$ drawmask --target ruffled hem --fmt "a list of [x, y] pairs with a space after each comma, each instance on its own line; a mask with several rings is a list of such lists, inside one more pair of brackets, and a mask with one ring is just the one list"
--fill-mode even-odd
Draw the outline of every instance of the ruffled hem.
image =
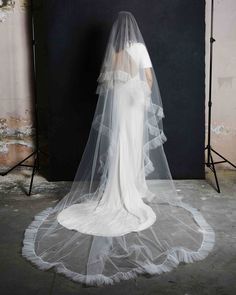
[[[155, 104], [151, 103], [149, 107], [149, 112], [153, 114], [149, 119], [150, 120], [146, 120], [145, 125], [147, 128], [150, 135], [155, 136], [155, 137], [146, 142], [143, 147], [144, 157], [144, 166], [145, 176], [149, 175], [150, 173], [154, 171], [154, 167], [152, 162], [150, 159], [149, 154], [149, 150], [154, 149], [164, 144], [167, 140], [167, 139], [163, 131], [159, 129], [158, 124], [157, 126], [158, 121], [164, 118], [163, 108], [162, 107]], [[102, 123], [103, 117], [102, 115], [98, 115], [96, 118], [95, 116], [92, 126], [94, 129], [100, 132], [104, 135], [107, 136], [112, 132], [111, 128]], [[100, 155], [98, 172], [102, 172], [104, 167], [105, 167], [105, 162], [107, 157], [107, 153], [105, 152], [101, 156]]]
[[150, 159], [149, 154], [149, 150], [154, 149], [162, 145], [167, 139], [163, 131], [160, 132], [158, 129], [159, 134], [154, 138], [146, 143], [143, 148], [144, 154], [144, 168], [145, 176], [149, 175], [151, 173], [155, 170], [153, 163]]
[[35, 216], [34, 220], [25, 231], [22, 252], [22, 256], [29, 260], [41, 270], [47, 270], [53, 267], [56, 272], [64, 275], [73, 281], [87, 284], [92, 286], [109, 285], [119, 282], [122, 280], [128, 280], [136, 277], [141, 274], [146, 274], [155, 275], [170, 271], [178, 266], [180, 262], [188, 263], [192, 263], [195, 261], [203, 260], [209, 253], [213, 249], [215, 241], [215, 234], [213, 229], [206, 221], [199, 211], [186, 203], [181, 202], [169, 203], [172, 205], [184, 208], [192, 214], [194, 219], [199, 226], [203, 236], [202, 243], [198, 251], [193, 251], [187, 250], [182, 247], [175, 247], [169, 250], [168, 250], [166, 259], [161, 265], [149, 264], [145, 265], [142, 267], [138, 267], [128, 272], [120, 272], [112, 276], [108, 277], [100, 274], [96, 275], [85, 275], [79, 274], [68, 269], [60, 262], [54, 263], [48, 263], [36, 254], [34, 246], [37, 233], [40, 226], [52, 211], [52, 207], [45, 209]]
[[118, 82], [125, 83], [131, 79], [132, 79], [131, 75], [128, 73], [124, 71], [120, 70], [117, 70], [113, 71], [108, 71], [100, 73], [100, 74], [97, 80], [98, 84], [97, 88], [96, 89], [96, 94], [100, 94], [105, 93], [111, 89], [113, 89], [114, 85]]
[[97, 80], [99, 84], [100, 83], [101, 83], [112, 80], [118, 80], [123, 82], [127, 82], [128, 80], [132, 78], [129, 73], [126, 72], [121, 70], [116, 70], [114, 71], [108, 71], [101, 73], [100, 74]]

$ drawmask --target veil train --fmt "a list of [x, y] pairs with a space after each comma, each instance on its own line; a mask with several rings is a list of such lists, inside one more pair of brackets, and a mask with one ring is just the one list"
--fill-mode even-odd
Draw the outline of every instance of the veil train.
[[120, 11], [112, 27], [101, 68], [96, 91], [98, 100], [88, 140], [69, 193], [53, 207], [48, 208], [39, 213], [25, 231], [22, 255], [43, 270], [51, 268], [75, 281], [93, 285], [110, 284], [135, 277], [141, 273], [156, 274], [169, 271], [182, 262], [188, 263], [204, 259], [213, 248], [215, 239], [214, 231], [199, 211], [186, 203], [178, 195], [170, 173], [163, 147], [166, 137], [163, 130], [162, 120], [164, 115], [159, 87], [149, 54], [134, 16], [130, 12]]

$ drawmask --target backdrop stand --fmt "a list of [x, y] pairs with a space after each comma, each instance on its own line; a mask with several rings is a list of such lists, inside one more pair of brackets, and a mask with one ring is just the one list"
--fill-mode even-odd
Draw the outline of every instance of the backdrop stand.
[[[224, 163], [228, 163], [236, 169], [236, 165], [235, 165], [211, 147], [211, 118], [212, 98], [211, 99], [212, 91], [212, 66], [213, 48], [213, 44], [216, 40], [213, 37], [213, 18], [214, 4], [214, 0], [212, 0], [211, 3], [211, 21], [210, 34], [211, 32], [210, 41], [210, 57], [209, 78], [209, 88], [208, 109], [208, 140], [205, 149], [207, 152], [207, 160], [204, 164], [213, 171], [216, 184], [216, 188], [218, 193], [220, 193], [220, 188], [216, 171], [215, 166], [217, 164]], [[218, 156], [224, 160], [218, 161], [214, 161], [213, 158], [212, 153], [216, 154]]]
[[[1, 175], [4, 176], [6, 175], [14, 169], [19, 166], [30, 167], [32, 168], [32, 172], [31, 177], [29, 190], [27, 194], [28, 196], [31, 195], [32, 186], [35, 173], [40, 169], [39, 160], [39, 154], [43, 154], [47, 156], [46, 152], [41, 151], [39, 147], [39, 142], [38, 121], [38, 114], [37, 99], [36, 78], [36, 67], [35, 46], [36, 45], [35, 38], [34, 23], [33, 4], [33, 0], [31, 0], [30, 3], [30, 7], [31, 29], [31, 37], [32, 35], [31, 43], [32, 47], [33, 63], [33, 87], [34, 103], [34, 107], [35, 129], [35, 149], [31, 154], [21, 161], [5, 172], [2, 172]], [[34, 156], [34, 161], [33, 165], [22, 164], [25, 163], [23, 162]]]

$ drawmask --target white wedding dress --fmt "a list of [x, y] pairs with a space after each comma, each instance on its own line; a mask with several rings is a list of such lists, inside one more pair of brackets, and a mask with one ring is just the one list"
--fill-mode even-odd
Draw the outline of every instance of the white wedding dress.
[[112, 27], [100, 72], [96, 92], [98, 96], [97, 104], [88, 139], [70, 190], [54, 207], [49, 207], [38, 213], [25, 232], [22, 251], [22, 255], [43, 271], [52, 268], [74, 281], [92, 285], [114, 284], [120, 281], [134, 278], [141, 274], [159, 274], [172, 270], [181, 262], [188, 263], [204, 259], [213, 248], [215, 240], [214, 231], [204, 218], [199, 210], [182, 201], [182, 197], [176, 192], [163, 147], [166, 138], [164, 134], [162, 120], [164, 116], [160, 92], [154, 69], [145, 44], [134, 16], [129, 12], [121, 11]]
[[[118, 236], [123, 235], [131, 231], [139, 231], [145, 229], [155, 222], [156, 216], [152, 208], [143, 201], [143, 198], [147, 198], [153, 195], [147, 188], [144, 172], [143, 145], [144, 109], [148, 102], [149, 97], [144, 95], [145, 92], [141, 91], [140, 85], [147, 88], [150, 86], [141, 83], [140, 74], [139, 72], [126, 83], [117, 86], [114, 94], [116, 103], [117, 115], [119, 117], [113, 119], [120, 124], [113, 124], [114, 126], [109, 153], [108, 166], [108, 177], [105, 189], [102, 197], [98, 204], [94, 201], [79, 204], [75, 204], [65, 209], [58, 214], [57, 219], [60, 224], [69, 229], [73, 229], [83, 233], [104, 236]], [[141, 43], [135, 43], [130, 47], [125, 49], [131, 56], [136, 64], [141, 64], [147, 68], [152, 66], [147, 52], [145, 46]]]

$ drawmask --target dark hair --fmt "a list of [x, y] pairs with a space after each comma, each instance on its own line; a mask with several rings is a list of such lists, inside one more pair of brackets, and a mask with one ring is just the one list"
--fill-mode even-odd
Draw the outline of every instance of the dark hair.
[[[116, 29], [114, 37], [114, 48], [116, 52], [123, 50], [126, 44], [125, 43], [123, 39], [122, 41], [122, 34], [123, 34], [122, 30], [122, 26], [124, 26], [124, 21], [125, 21], [124, 17], [127, 17], [132, 19], [132, 23], [133, 21], [133, 14], [127, 11], [121, 11], [118, 13], [118, 17], [115, 23], [114, 24], [116, 27]], [[128, 27], [127, 43], [128, 42], [133, 42], [137, 41], [135, 37], [134, 39], [134, 36], [131, 37], [130, 31]], [[136, 22], [135, 23], [136, 25]]]

